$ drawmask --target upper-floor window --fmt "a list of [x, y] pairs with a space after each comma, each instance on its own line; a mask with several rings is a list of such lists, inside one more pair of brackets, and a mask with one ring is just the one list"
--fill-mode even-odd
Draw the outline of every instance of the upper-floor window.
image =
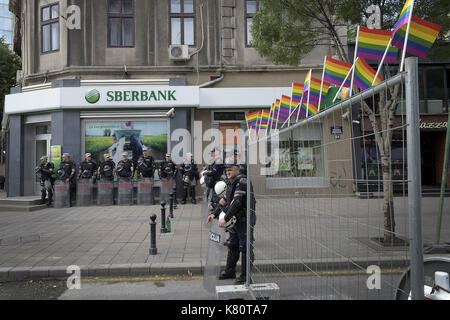
[[55, 3], [45, 6], [41, 7], [41, 25], [42, 53], [58, 51], [60, 47], [60, 39], [59, 20], [59, 3]]
[[246, 0], [245, 2], [246, 6], [245, 11], [245, 23], [246, 41], [246, 45], [247, 47], [251, 46], [251, 42], [253, 39], [252, 37], [250, 28], [252, 23], [253, 15], [253, 14], [257, 12], [259, 8], [259, 0]]
[[108, 47], [134, 47], [135, 38], [134, 31], [134, 5], [133, 0], [108, 0]]
[[170, 44], [176, 44], [181, 45], [181, 44], [193, 46], [195, 45], [195, 0], [169, 0], [170, 4], [169, 12], [170, 34]]

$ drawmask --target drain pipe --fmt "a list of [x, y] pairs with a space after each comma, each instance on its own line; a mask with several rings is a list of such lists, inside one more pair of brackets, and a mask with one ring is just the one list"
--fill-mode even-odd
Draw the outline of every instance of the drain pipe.
[[199, 86], [199, 88], [202, 88], [209, 87], [223, 80], [224, 76], [224, 72], [222, 72], [220, 77], [211, 81], [205, 83]]

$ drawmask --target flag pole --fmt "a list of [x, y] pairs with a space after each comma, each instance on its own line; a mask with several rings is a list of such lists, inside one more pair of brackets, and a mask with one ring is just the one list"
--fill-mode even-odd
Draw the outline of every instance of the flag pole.
[[[309, 102], [311, 87], [311, 81], [310, 79], [310, 84], [308, 90], [307, 106], [306, 107], [306, 118], [310, 117], [309, 116]], [[311, 73], [311, 77], [312, 79], [312, 75]]]
[[355, 49], [354, 53], [353, 66], [353, 70], [351, 80], [349, 93], [349, 97], [351, 97], [353, 93], [353, 85], [354, 73], [355, 69], [354, 67], [358, 58], [357, 57], [358, 43], [360, 31], [360, 26], [358, 25], [357, 31], [357, 35]]
[[325, 56], [324, 59], [323, 70], [321, 82], [321, 85], [319, 97], [318, 112], [320, 112], [321, 101], [323, 86], [324, 75], [325, 71], [325, 67], [327, 59], [327, 56]]
[[271, 119], [272, 111], [274, 106], [272, 103], [272, 106], [270, 110], [268, 124], [268, 126], [266, 130], [266, 134], [265, 135], [267, 136], [270, 126], [269, 123], [270, 125], [272, 121]]
[[289, 109], [288, 125], [289, 128], [290, 124], [290, 120], [292, 107], [292, 100], [293, 94], [292, 94], [293, 92], [294, 82], [292, 82], [291, 91], [291, 97]]
[[[407, 46], [411, 22], [413, 11], [414, 4], [414, 0], [412, 0], [410, 14], [409, 18], [406, 32], [405, 37], [403, 50], [402, 55], [401, 65], [399, 71], [400, 72], [402, 72], [404, 68], [404, 64]], [[391, 39], [392, 41], [392, 37], [391, 35]], [[374, 80], [375, 81], [376, 77]]]
[[300, 116], [300, 111], [303, 100], [304, 94], [304, 90], [302, 96], [302, 97], [300, 102], [296, 108], [299, 108], [297, 115], [296, 122], [298, 122], [299, 114]]

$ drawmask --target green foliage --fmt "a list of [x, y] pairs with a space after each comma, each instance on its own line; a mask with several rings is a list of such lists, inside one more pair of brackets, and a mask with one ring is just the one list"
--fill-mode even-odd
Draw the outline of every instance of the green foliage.
[[5, 96], [7, 94], [9, 94], [11, 87], [15, 86], [16, 82], [16, 73], [21, 67], [21, 62], [19, 57], [15, 53], [10, 50], [9, 46], [5, 42], [4, 38], [0, 36], [0, 109], [0, 116], [3, 117], [3, 112]]
[[[254, 15], [251, 31], [253, 38], [252, 45], [260, 55], [271, 59], [274, 63], [296, 65], [300, 64], [302, 57], [309, 53], [317, 45], [329, 45], [331, 39], [337, 47], [343, 48], [344, 43], [339, 43], [337, 36], [337, 26], [347, 25], [349, 42], [356, 39], [356, 25], [365, 25], [369, 16], [365, 11], [372, 4], [379, 6], [381, 11], [381, 25], [383, 30], [391, 30], [395, 24], [406, 0], [275, 0], [260, 0], [260, 11]], [[433, 50], [429, 55], [429, 59], [448, 59], [450, 48], [447, 44], [450, 27], [450, 0], [431, 1], [427, 0], [415, 0], [414, 14], [421, 18], [428, 20], [443, 27]], [[347, 54], [343, 50], [340, 54], [343, 61], [348, 60]]]

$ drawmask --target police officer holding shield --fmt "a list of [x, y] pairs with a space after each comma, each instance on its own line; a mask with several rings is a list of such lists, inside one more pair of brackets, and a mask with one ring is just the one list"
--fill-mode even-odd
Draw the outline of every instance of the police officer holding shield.
[[138, 161], [137, 167], [138, 173], [138, 177], [149, 178], [154, 178], [155, 165], [154, 158], [148, 154], [148, 148], [144, 146], [143, 147], [143, 154], [139, 160]]
[[194, 163], [194, 159], [192, 157], [192, 153], [187, 153], [186, 158], [183, 162], [180, 167], [180, 173], [182, 174], [183, 186], [183, 197], [181, 203], [185, 204], [189, 193], [191, 197], [191, 203], [196, 204], [196, 196], [195, 189], [197, 182], [199, 179], [199, 174], [197, 165]]
[[168, 179], [175, 178], [177, 172], [177, 168], [175, 164], [171, 159], [171, 157], [170, 153], [166, 153], [165, 159], [161, 164], [158, 170], [158, 171], [160, 178]]
[[41, 197], [41, 204], [46, 204], [46, 195], [47, 197], [47, 206], [50, 206], [53, 200], [54, 179], [52, 176], [54, 172], [54, 164], [48, 161], [48, 157], [43, 155], [40, 159], [41, 163], [36, 169], [36, 173], [40, 175]]
[[93, 183], [95, 183], [97, 176], [98, 165], [97, 164], [93, 159], [92, 161], [92, 157], [90, 153], [86, 153], [85, 156], [85, 160], [80, 163], [79, 168], [79, 172], [78, 179], [91, 179], [92, 177]]
[[69, 183], [69, 201], [71, 207], [73, 201], [75, 201], [76, 195], [76, 166], [74, 162], [70, 159], [70, 154], [68, 153], [64, 153], [62, 159], [63, 157], [63, 160], [60, 164], [60, 169], [58, 170], [58, 174], [61, 180], [63, 180]]
[[119, 177], [124, 178], [129, 178], [133, 176], [134, 170], [134, 166], [132, 161], [128, 159], [128, 154], [127, 152], [123, 152], [122, 154], [122, 158], [123, 159], [118, 162], [116, 171]]
[[101, 179], [112, 181], [114, 179], [114, 175], [116, 170], [114, 161], [112, 160], [111, 159], [109, 154], [104, 154], [104, 161], [100, 163], [97, 174]]
[[[227, 177], [226, 186], [226, 194], [220, 201], [220, 205], [207, 217], [207, 223], [209, 223], [214, 219], [218, 219], [218, 225], [227, 229], [230, 234], [227, 259], [225, 270], [219, 275], [219, 280], [236, 278], [236, 265], [241, 254], [241, 274], [236, 280], [235, 284], [242, 284], [246, 282], [247, 260], [247, 255], [250, 254], [250, 266], [252, 266], [254, 260], [253, 251], [253, 228], [256, 220], [255, 211], [255, 201], [252, 193], [251, 206], [250, 221], [247, 221], [247, 177], [240, 173], [240, 166], [237, 162], [226, 163], [226, 173]], [[250, 236], [250, 248], [251, 252], [247, 253], [247, 236]], [[250, 235], [247, 234], [247, 223], [250, 223]]]

